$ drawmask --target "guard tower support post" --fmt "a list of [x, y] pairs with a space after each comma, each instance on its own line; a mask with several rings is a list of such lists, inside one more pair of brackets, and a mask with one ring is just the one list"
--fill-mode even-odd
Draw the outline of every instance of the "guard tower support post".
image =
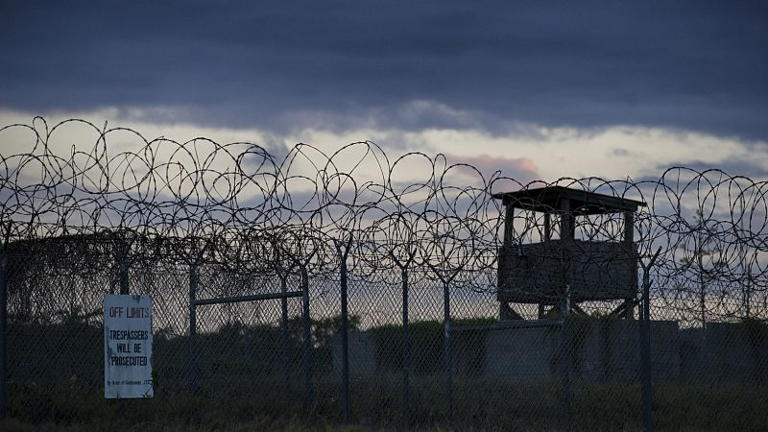
[[[623, 215], [624, 217], [624, 242], [630, 244], [630, 245], [634, 243], [634, 213], [626, 210]], [[627, 297], [625, 300], [625, 305], [623, 317], [626, 319], [634, 319], [634, 306], [638, 300], [634, 297]], [[637, 287], [637, 272], [636, 269], [632, 273], [632, 285]]]

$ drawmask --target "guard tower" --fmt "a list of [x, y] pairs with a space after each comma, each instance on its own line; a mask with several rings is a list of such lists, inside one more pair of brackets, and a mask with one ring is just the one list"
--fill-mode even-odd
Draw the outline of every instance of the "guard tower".
[[[611, 315], [632, 318], [636, 302], [638, 253], [633, 241], [634, 213], [638, 207], [645, 206], [644, 202], [558, 186], [551, 186], [513, 192], [493, 194], [494, 198], [502, 200], [505, 210], [505, 226], [503, 246], [498, 251], [498, 283], [497, 298], [500, 303], [500, 319], [523, 319], [511, 304], [539, 304], [539, 319], [548, 314], [547, 307], [565, 304], [564, 299], [569, 298], [570, 312], [585, 313], [578, 303], [589, 301], [621, 301]], [[623, 213], [623, 228], [620, 220], [612, 225], [614, 230], [624, 230], [610, 237], [614, 241], [592, 241], [575, 239], [577, 217]], [[540, 242], [523, 244], [515, 239], [513, 222], [515, 209], [543, 213], [543, 227], [535, 227], [542, 233]], [[555, 237], [551, 226], [553, 217], [558, 220], [559, 226]]]

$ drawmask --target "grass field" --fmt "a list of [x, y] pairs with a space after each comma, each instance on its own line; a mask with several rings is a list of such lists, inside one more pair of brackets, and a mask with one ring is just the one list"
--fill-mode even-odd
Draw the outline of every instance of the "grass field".
[[[331, 368], [331, 340], [336, 323], [334, 319], [313, 323], [313, 367], [315, 396], [309, 411], [303, 405], [304, 389], [301, 382], [300, 322], [290, 323], [289, 375], [296, 380], [288, 385], [281, 379], [282, 366], [277, 345], [280, 333], [273, 327], [224, 326], [215, 333], [198, 336], [198, 393], [190, 396], [187, 386], [187, 341], [184, 337], [168, 338], [155, 336], [155, 399], [142, 400], [103, 400], [101, 344], [103, 331], [99, 326], [78, 321], [51, 325], [27, 324], [14, 327], [10, 337], [12, 353], [9, 412], [11, 419], [0, 424], [0, 431], [157, 431], [230, 431], [269, 430], [301, 431], [346, 430], [401, 430], [403, 422], [400, 328], [394, 324], [371, 330], [376, 349], [377, 374], [354, 375], [351, 384], [351, 426], [341, 429], [341, 376]], [[428, 431], [477, 430], [548, 431], [565, 430], [566, 421], [572, 431], [641, 431], [641, 391], [637, 378], [602, 383], [573, 381], [570, 392], [568, 418], [565, 414], [560, 382], [523, 383], [487, 378], [478, 367], [465, 367], [455, 374], [453, 393], [454, 416], [447, 418], [442, 355], [442, 326], [436, 322], [420, 322], [412, 325], [413, 356], [409, 413], [411, 429]], [[722, 384], [703, 376], [700, 383], [655, 381], [653, 413], [656, 431], [768, 431], [768, 386], [762, 381]], [[454, 352], [462, 350], [472, 366], [482, 364], [472, 354], [484, 353], [483, 337], [456, 338]], [[252, 346], [263, 347], [258, 356], [253, 353]]]
[[[43, 389], [11, 388], [10, 421], [0, 424], [2, 431], [72, 430], [97, 431], [108, 430], [123, 431], [152, 430], [173, 431], [320, 430], [339, 430], [341, 424], [338, 380], [316, 379], [316, 398], [309, 415], [303, 411], [301, 387], [286, 389], [274, 382], [251, 383], [249, 393], [235, 387], [195, 396], [163, 395], [147, 400], [104, 400], [96, 389], [80, 387], [76, 384]], [[517, 384], [471, 380], [458, 380], [455, 387], [454, 416], [450, 421], [446, 418], [441, 377], [414, 377], [412, 382], [410, 423], [413, 430], [505, 430], [538, 431], [564, 430], [559, 387], [555, 384]], [[664, 431], [764, 431], [768, 422], [768, 390], [745, 385], [721, 387], [680, 385], [661, 385], [656, 387], [654, 405], [655, 430]], [[640, 390], [638, 384], [586, 384], [573, 386], [570, 401], [570, 424], [573, 431], [640, 431]], [[352, 425], [345, 430], [394, 430], [402, 425], [401, 379], [398, 374], [353, 380]]]

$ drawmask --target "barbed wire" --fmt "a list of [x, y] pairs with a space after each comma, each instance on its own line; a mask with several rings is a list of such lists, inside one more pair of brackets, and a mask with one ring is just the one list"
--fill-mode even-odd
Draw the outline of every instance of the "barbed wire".
[[[727, 174], [717, 169], [701, 171], [673, 166], [654, 179], [612, 180], [595, 177], [523, 182], [497, 172], [488, 174], [468, 164], [449, 162], [445, 156], [411, 152], [391, 160], [383, 149], [371, 141], [351, 143], [330, 154], [310, 144], [298, 144], [284, 152], [245, 142], [221, 144], [204, 137], [180, 143], [163, 137], [150, 140], [130, 128], [100, 126], [75, 118], [50, 126], [38, 116], [30, 123], [0, 127], [0, 222], [2, 242], [8, 252], [34, 250], [39, 261], [66, 256], [68, 271], [83, 275], [115, 267], [100, 257], [109, 256], [131, 268], [148, 268], [161, 262], [174, 267], [213, 266], [233, 274], [270, 274], [284, 277], [301, 269], [316, 277], [334, 277], [342, 260], [355, 277], [374, 283], [398, 281], [401, 269], [410, 269], [412, 277], [448, 282], [455, 289], [495, 292], [500, 250], [504, 245], [505, 205], [493, 194], [557, 186], [645, 202], [634, 214], [634, 249], [615, 259], [648, 259], [658, 248], [662, 249], [653, 272], [653, 300], [667, 310], [725, 318], [766, 318], [768, 310], [768, 181]], [[588, 250], [594, 242], [621, 242], [624, 235], [622, 213], [582, 215], [572, 211], [546, 207], [544, 202], [538, 204], [558, 220], [574, 216], [577, 254], [588, 256], [584, 262], [563, 257], [563, 249], [545, 248], [527, 253], [560, 260], [560, 273], [575, 265], [592, 284], [614, 285], [612, 272], [598, 272]], [[512, 217], [510, 239], [522, 257], [524, 245], [545, 239], [543, 212], [520, 211]], [[544, 286], [556, 278], [543, 266], [531, 272]], [[73, 132], [92, 139], [63, 146], [58, 138], [71, 139]], [[68, 252], [62, 255], [52, 244], [64, 245]], [[558, 224], [552, 224], [552, 236], [560, 237]]]

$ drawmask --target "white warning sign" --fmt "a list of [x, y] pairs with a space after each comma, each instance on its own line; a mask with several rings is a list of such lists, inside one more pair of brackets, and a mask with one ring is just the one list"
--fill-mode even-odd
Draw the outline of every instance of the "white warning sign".
[[105, 390], [105, 398], [153, 398], [152, 366], [151, 362], [152, 352], [152, 298], [148, 296], [116, 295], [105, 295], [104, 302]]

